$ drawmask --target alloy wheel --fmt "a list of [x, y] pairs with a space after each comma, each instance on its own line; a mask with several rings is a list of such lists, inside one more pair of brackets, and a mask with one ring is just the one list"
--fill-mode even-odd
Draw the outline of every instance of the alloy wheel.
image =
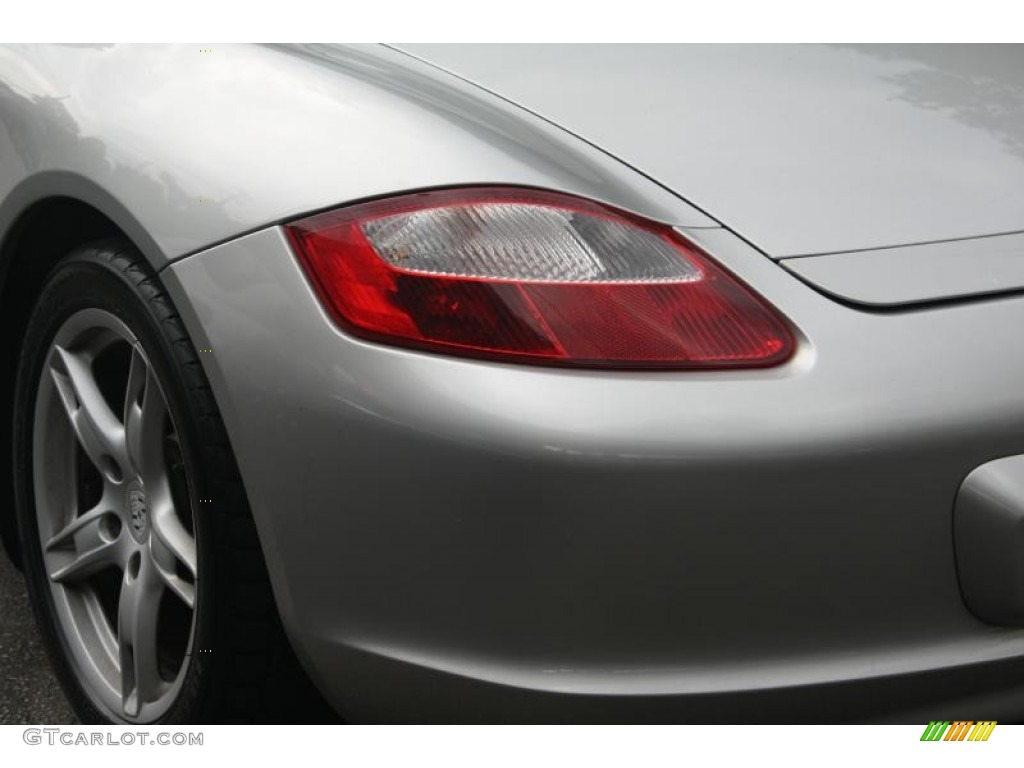
[[156, 373], [136, 335], [111, 312], [87, 308], [70, 316], [55, 333], [39, 379], [33, 425], [33, 484], [40, 541], [55, 614], [74, 669], [85, 691], [115, 719], [147, 723], [159, 719], [175, 701], [190, 661], [195, 630], [198, 575], [196, 527], [179, 437]]

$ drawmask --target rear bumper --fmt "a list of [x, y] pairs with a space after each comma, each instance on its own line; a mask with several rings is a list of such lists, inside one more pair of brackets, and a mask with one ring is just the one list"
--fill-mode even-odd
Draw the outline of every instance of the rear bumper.
[[[752, 724], [868, 722], [910, 724], [938, 720], [953, 721], [971, 718], [1018, 723], [1024, 721], [1024, 664], [1018, 659], [895, 675], [871, 675], [840, 681], [758, 687], [690, 693], [623, 692], [611, 686], [602, 694], [528, 676], [518, 677], [509, 662], [453, 673], [435, 665], [416, 664], [385, 655], [362, 652], [321, 637], [307, 637], [304, 646], [312, 652], [310, 668], [345, 718], [357, 722], [474, 723], [748, 723]], [[671, 677], [649, 688], [660, 691], [682, 681]], [[516, 683], [494, 681], [492, 673]]]
[[870, 314], [832, 303], [722, 229], [700, 231], [693, 238], [787, 314], [802, 333], [801, 350], [786, 367], [765, 371], [682, 373], [578, 372], [448, 359], [362, 343], [335, 331], [316, 302], [278, 229], [270, 229], [176, 262], [163, 275], [197, 345], [214, 350], [203, 357], [244, 476], [285, 625], [314, 678], [339, 709], [354, 720], [802, 720], [962, 718], [1008, 719], [1024, 715], [1024, 630], [986, 626], [967, 612], [960, 594], [954, 558], [952, 513], [956, 492], [967, 473], [988, 460], [1024, 452], [1024, 364], [1014, 332], [1024, 324], [1024, 300], [1011, 298], [897, 314]]

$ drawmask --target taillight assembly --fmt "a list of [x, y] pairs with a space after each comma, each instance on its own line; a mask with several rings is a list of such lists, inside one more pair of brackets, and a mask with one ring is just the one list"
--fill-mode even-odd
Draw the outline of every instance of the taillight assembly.
[[411, 194], [316, 215], [286, 227], [289, 237], [324, 306], [343, 329], [365, 339], [442, 353], [538, 364], [622, 368], [705, 368], [766, 367], [786, 361], [794, 347], [793, 337], [782, 318], [753, 292], [671, 228], [593, 202], [555, 193], [513, 188], [475, 188]]

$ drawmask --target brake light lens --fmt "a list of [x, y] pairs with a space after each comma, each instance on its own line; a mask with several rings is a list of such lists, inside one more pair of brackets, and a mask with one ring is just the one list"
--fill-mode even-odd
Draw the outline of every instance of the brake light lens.
[[343, 329], [369, 340], [445, 353], [538, 364], [622, 368], [706, 368], [765, 367], [784, 363], [794, 348], [793, 337], [782, 318], [758, 296], [671, 228], [589, 201], [554, 193], [519, 189], [490, 188], [425, 192], [335, 210], [288, 225], [287, 233], [324, 306]]

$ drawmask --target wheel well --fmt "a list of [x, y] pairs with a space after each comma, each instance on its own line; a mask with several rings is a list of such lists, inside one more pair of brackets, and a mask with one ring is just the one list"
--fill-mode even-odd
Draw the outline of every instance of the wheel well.
[[47, 277], [58, 261], [76, 247], [95, 240], [113, 236], [127, 236], [115, 223], [93, 207], [73, 198], [55, 197], [35, 203], [20, 215], [10, 229], [0, 249], [0, 404], [0, 435], [7, 436], [0, 441], [0, 538], [11, 560], [20, 568], [21, 554], [16, 530], [12, 470], [13, 402], [17, 364], [29, 316]]

